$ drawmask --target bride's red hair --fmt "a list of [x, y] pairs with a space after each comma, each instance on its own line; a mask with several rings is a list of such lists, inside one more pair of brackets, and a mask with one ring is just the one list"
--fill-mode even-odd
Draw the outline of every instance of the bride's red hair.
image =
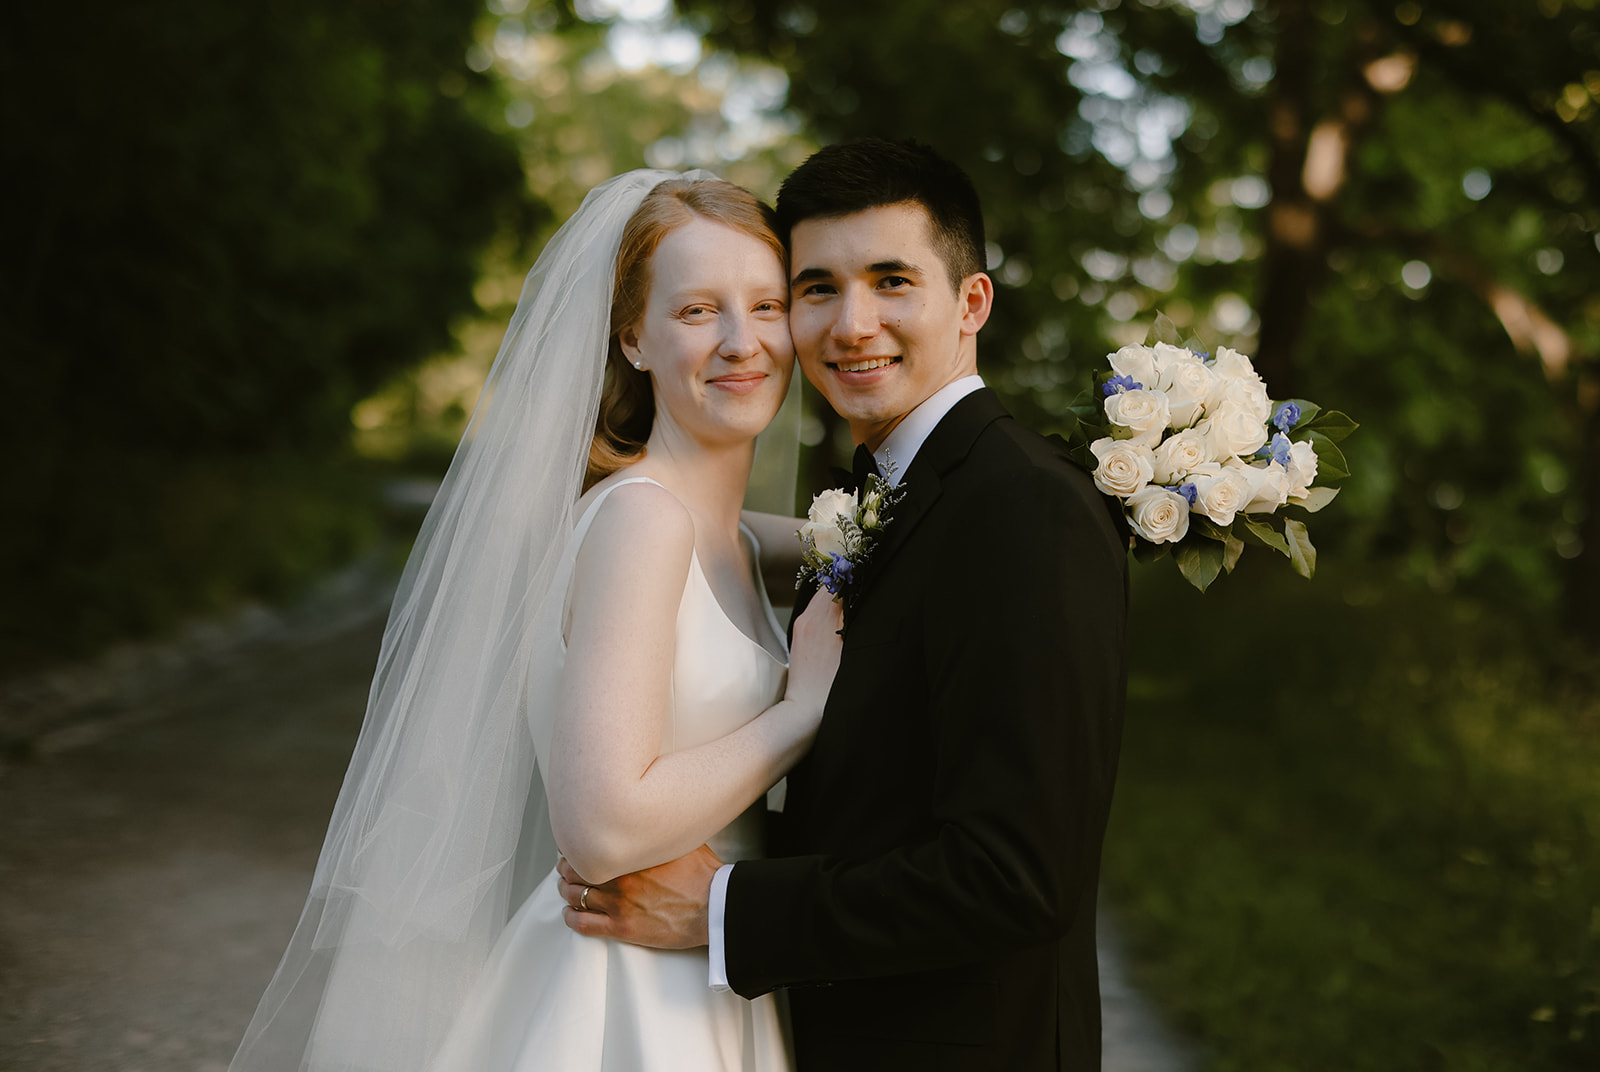
[[652, 256], [666, 234], [697, 217], [717, 222], [753, 236], [770, 247], [782, 263], [786, 263], [785, 249], [777, 234], [773, 210], [744, 188], [725, 181], [676, 179], [663, 182], [652, 189], [626, 225], [619, 248], [603, 389], [583, 489], [641, 458], [653, 425], [654, 401], [649, 372], [637, 370], [625, 358], [618, 337], [623, 328], [636, 324], [642, 316], [650, 293]]

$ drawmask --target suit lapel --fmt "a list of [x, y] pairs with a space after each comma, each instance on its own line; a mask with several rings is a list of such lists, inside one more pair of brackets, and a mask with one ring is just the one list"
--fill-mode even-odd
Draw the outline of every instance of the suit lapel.
[[1008, 414], [991, 389], [983, 388], [964, 397], [942, 418], [916, 453], [901, 482], [905, 494], [895, 506], [881, 541], [857, 581], [851, 607], [853, 611], [866, 598], [887, 564], [900, 549], [940, 496], [943, 478], [965, 458], [980, 433], [993, 421]]

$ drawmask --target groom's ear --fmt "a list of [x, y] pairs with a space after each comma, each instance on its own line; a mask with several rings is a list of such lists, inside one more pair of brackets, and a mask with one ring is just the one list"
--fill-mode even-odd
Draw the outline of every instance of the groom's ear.
[[963, 280], [958, 290], [958, 300], [962, 309], [961, 334], [975, 336], [985, 324], [992, 310], [994, 291], [992, 280], [985, 272], [977, 272]]

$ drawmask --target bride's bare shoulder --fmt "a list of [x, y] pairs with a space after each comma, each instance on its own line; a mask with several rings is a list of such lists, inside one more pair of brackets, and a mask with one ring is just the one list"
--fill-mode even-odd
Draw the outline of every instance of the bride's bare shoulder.
[[609, 488], [603, 483], [590, 491], [579, 504], [580, 511], [601, 494], [604, 498], [597, 508], [579, 553], [580, 563], [591, 565], [602, 563], [609, 569], [623, 564], [660, 566], [681, 562], [685, 570], [695, 543], [695, 527], [689, 511], [668, 489], [653, 481], [637, 480]]

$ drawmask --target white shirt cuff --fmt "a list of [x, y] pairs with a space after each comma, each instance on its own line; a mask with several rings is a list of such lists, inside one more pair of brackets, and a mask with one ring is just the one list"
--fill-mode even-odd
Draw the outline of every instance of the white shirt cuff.
[[727, 991], [731, 989], [727, 978], [724, 936], [724, 928], [727, 888], [733, 864], [724, 864], [715, 872], [709, 893], [708, 910], [709, 954], [709, 985], [712, 990]]

